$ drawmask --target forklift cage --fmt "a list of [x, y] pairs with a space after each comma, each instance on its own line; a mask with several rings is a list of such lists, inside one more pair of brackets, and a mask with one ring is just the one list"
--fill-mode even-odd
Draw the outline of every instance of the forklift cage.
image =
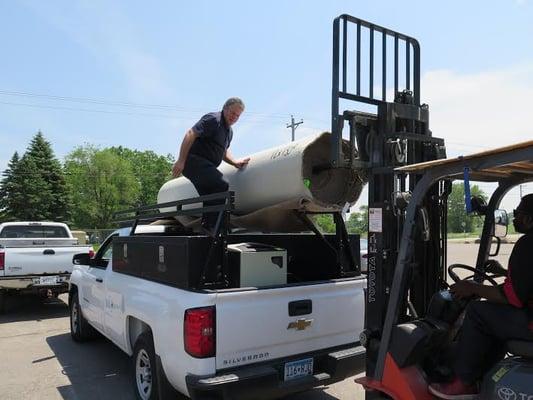
[[[488, 206], [489, 213], [485, 219], [483, 229], [483, 237], [489, 237], [494, 221], [490, 216], [490, 210], [494, 211], [503, 197], [511, 188], [528, 181], [533, 181], [533, 140], [515, 145], [454, 159], [432, 161], [396, 168], [396, 174], [414, 173], [423, 174], [413, 191], [407, 210], [400, 243], [400, 248], [397, 260], [380, 344], [375, 372], [373, 379], [381, 382], [384, 370], [386, 356], [389, 349], [393, 327], [397, 324], [405, 288], [409, 265], [414, 250], [416, 219], [416, 213], [428, 191], [437, 181], [444, 179], [455, 179], [461, 177], [466, 167], [473, 171], [473, 179], [498, 182], [499, 186], [493, 194]], [[488, 256], [490, 244], [482, 241], [478, 255], [477, 266]]]

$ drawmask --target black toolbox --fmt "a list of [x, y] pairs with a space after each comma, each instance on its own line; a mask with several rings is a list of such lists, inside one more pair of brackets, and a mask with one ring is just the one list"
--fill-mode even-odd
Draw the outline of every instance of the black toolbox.
[[[136, 236], [116, 237], [113, 242], [113, 271], [135, 276], [184, 289], [195, 289], [199, 287], [200, 280], [205, 267], [212, 240], [209, 236], [166, 236], [134, 235]], [[214, 249], [214, 254], [208, 267], [216, 270], [221, 268], [216, 264], [221, 264], [221, 245]]]

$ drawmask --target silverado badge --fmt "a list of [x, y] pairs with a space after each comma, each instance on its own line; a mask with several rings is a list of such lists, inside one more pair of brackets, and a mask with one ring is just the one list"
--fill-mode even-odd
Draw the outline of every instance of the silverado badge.
[[296, 321], [294, 321], [289, 323], [287, 329], [295, 329], [299, 331], [304, 330], [312, 324], [313, 320], [314, 319], [305, 320], [307, 319], [300, 319]]

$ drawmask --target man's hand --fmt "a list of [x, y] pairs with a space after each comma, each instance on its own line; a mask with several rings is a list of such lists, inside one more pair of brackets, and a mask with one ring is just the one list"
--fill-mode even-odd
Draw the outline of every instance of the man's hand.
[[173, 166], [172, 173], [173, 178], [175, 178], [179, 177], [182, 173], [184, 169], [185, 165], [185, 163], [179, 160], [175, 162]]
[[507, 270], [495, 259], [488, 259], [484, 266], [485, 267], [485, 271], [496, 275], [505, 276], [507, 275]]
[[248, 165], [250, 159], [249, 157], [235, 162], [234, 161], [234, 166], [239, 169], [241, 169]]
[[450, 291], [454, 297], [458, 299], [462, 299], [471, 297], [476, 294], [476, 290], [477, 284], [471, 281], [467, 281], [463, 280], [455, 283], [450, 287]]

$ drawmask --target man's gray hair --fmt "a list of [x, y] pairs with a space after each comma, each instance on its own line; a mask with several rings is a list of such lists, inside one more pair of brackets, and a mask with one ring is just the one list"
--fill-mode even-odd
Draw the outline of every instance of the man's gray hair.
[[237, 97], [232, 97], [228, 99], [227, 99], [225, 103], [224, 102], [223, 110], [225, 110], [234, 105], [239, 105], [242, 110], [246, 109], [245, 108], [244, 102], [239, 98]]

